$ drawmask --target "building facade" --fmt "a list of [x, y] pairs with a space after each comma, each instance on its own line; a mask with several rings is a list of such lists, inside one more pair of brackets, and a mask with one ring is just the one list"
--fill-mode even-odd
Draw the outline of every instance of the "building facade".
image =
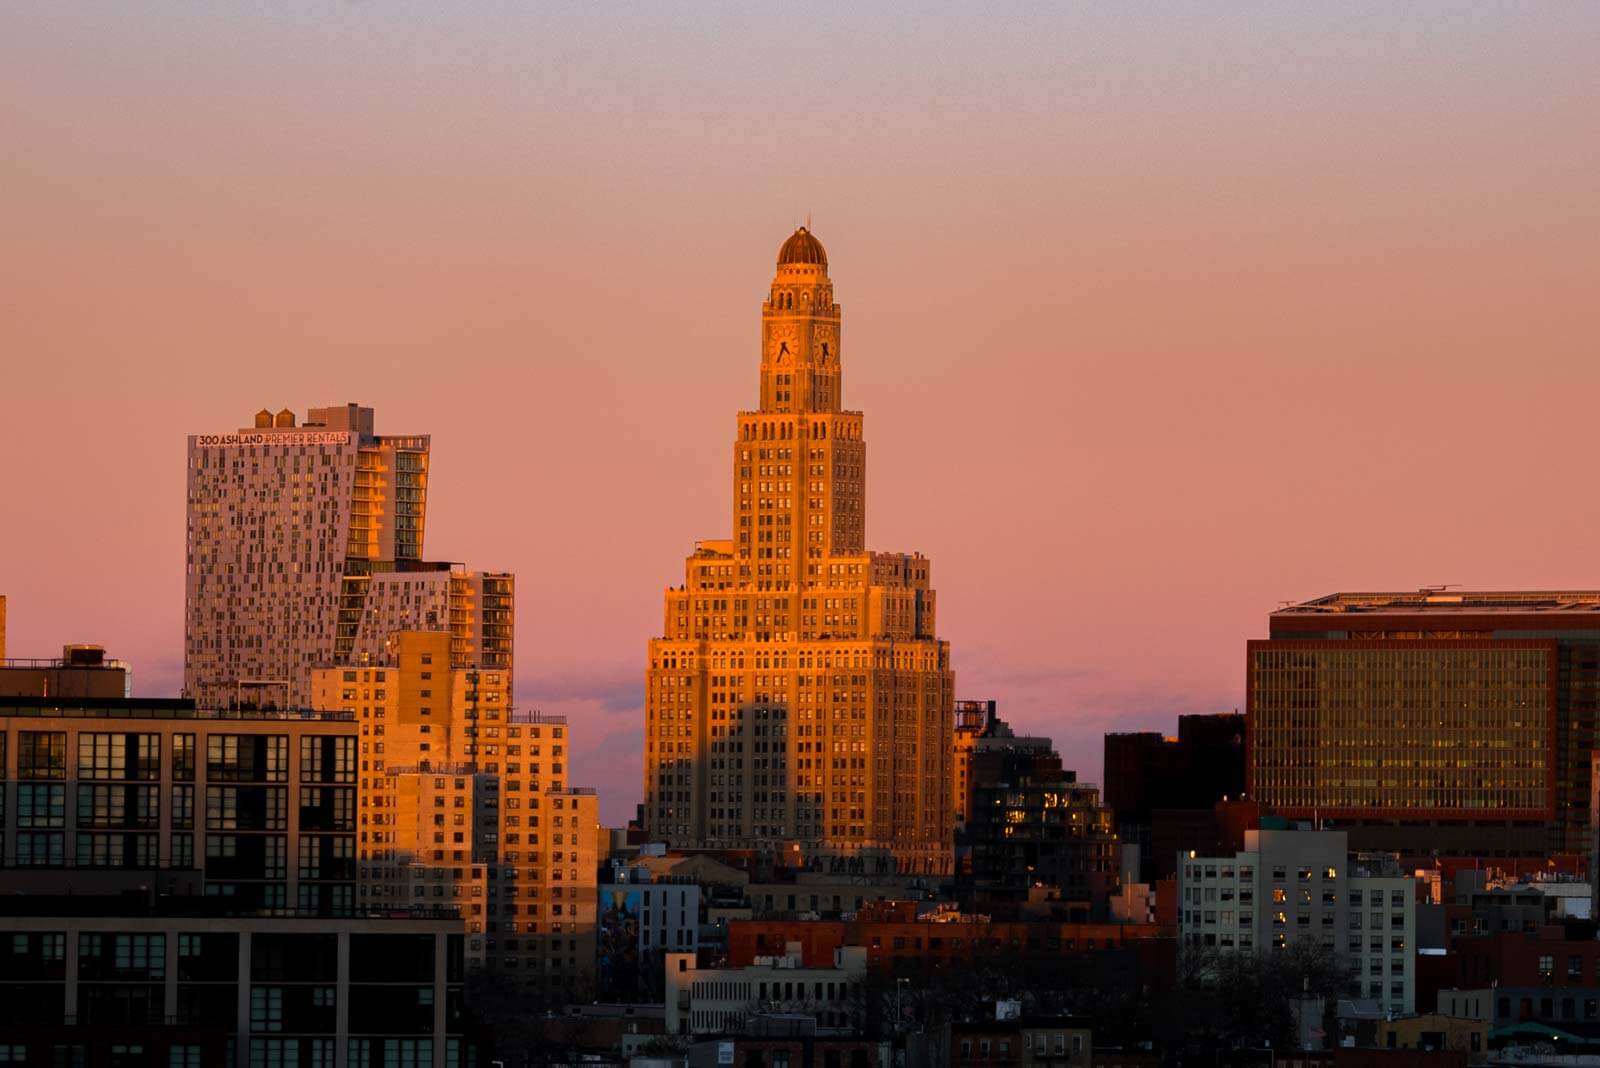
[[1592, 1028], [1600, 1018], [1600, 944], [1588, 929], [1569, 931], [1559, 923], [1524, 932], [1503, 932], [1454, 938], [1450, 957], [1457, 968], [1453, 978], [1459, 987], [1483, 989], [1485, 1009], [1492, 1013], [1492, 1025], [1497, 1028], [1530, 1022], [1560, 1027]]
[[997, 921], [984, 914], [965, 914], [946, 909], [918, 913], [916, 902], [875, 902], [849, 918], [830, 920], [798, 918], [729, 920], [727, 959], [731, 965], [744, 966], [766, 957], [789, 954], [797, 947], [804, 964], [824, 967], [838, 948], [858, 945], [866, 950], [868, 967], [878, 973], [906, 976], [921, 970], [961, 970], [995, 955], [1028, 954], [1103, 961], [1103, 954], [1124, 954], [1137, 960], [1139, 972], [1147, 982], [1170, 981], [1175, 971], [1177, 927], [1167, 924], [1079, 923], [1047, 921]]
[[954, 728], [952, 738], [952, 799], [957, 833], [962, 830], [971, 814], [975, 781], [973, 776], [974, 760], [985, 750], [1052, 749], [1050, 738], [1017, 736], [1009, 724], [997, 715], [997, 702], [990, 700], [963, 700], [956, 702]]
[[1085, 915], [1103, 911], [1103, 904], [1117, 883], [1120, 867], [1119, 843], [1114, 831], [1112, 811], [1101, 803], [1097, 786], [1077, 782], [1075, 773], [1063, 768], [1060, 756], [1045, 740], [992, 738], [980, 741], [971, 758], [971, 812], [960, 840], [970, 851], [970, 884], [983, 900], [1025, 902], [1035, 889], [1054, 888], [1063, 903], [1074, 902]]
[[996, 1019], [958, 1022], [952, 1025], [950, 1044], [952, 1068], [1089, 1068], [1094, 1062], [1092, 1032], [1086, 1021], [1070, 1018], [1004, 1016], [997, 1010]]
[[589, 996], [595, 980], [598, 796], [569, 785], [570, 728], [565, 718], [512, 710], [509, 674], [475, 667], [454, 667], [452, 634], [441, 631], [403, 631], [392, 635], [383, 654], [367, 665], [314, 670], [310, 683], [314, 705], [347, 718], [360, 733], [359, 893], [363, 907], [449, 906], [458, 909], [465, 926], [468, 962], [484, 964], [518, 992], [548, 1005]]
[[1115, 813], [1117, 835], [1124, 846], [1138, 846], [1140, 855], [1139, 877], [1151, 883], [1173, 876], [1173, 859], [1180, 850], [1214, 851], [1218, 832], [1214, 809], [1219, 801], [1240, 799], [1245, 793], [1245, 764], [1246, 716], [1237, 713], [1179, 716], [1177, 737], [1167, 737], [1158, 732], [1107, 733], [1104, 738], [1104, 801]]
[[1590, 762], [1589, 847], [1587, 861], [1587, 869], [1591, 894], [1590, 907], [1590, 918], [1600, 919], [1600, 750], [1591, 751]]
[[79, 698], [119, 698], [132, 696], [131, 670], [125, 662], [106, 658], [104, 648], [96, 645], [76, 644], [65, 646], [61, 658], [0, 659], [0, 700], [11, 697], [35, 697], [68, 700]]
[[[460, 705], [422, 706], [422, 659], [430, 646], [446, 658], [449, 635], [419, 634], [399, 666], [357, 669], [353, 686], [338, 672], [337, 698], [325, 709], [303, 712], [200, 710], [187, 701], [11, 698], [0, 707], [0, 893], [115, 893], [141, 889], [222, 899], [238, 911], [288, 910], [307, 915], [343, 916], [422, 907], [456, 912], [469, 965], [485, 964], [519, 992], [547, 1004], [585, 995], [592, 987], [595, 963], [598, 796], [567, 784], [568, 727], [564, 719], [512, 711], [482, 689], [449, 691], [451, 668], [439, 671], [441, 691], [470, 697]], [[451, 726], [450, 712], [482, 709], [480, 760], [464, 762], [462, 749], [474, 735]], [[440, 751], [421, 750], [419, 738], [440, 738]], [[379, 740], [408, 764], [390, 764]]]
[[1294, 818], [1317, 818], [1348, 829], [1358, 848], [1463, 855], [1585, 855], [1590, 849], [1590, 762], [1600, 701], [1600, 592], [1484, 592], [1426, 589], [1412, 593], [1338, 593], [1272, 613], [1270, 638], [1247, 643], [1250, 794], [1270, 810]]
[[319, 918], [204, 914], [96, 915], [90, 898], [65, 898], [63, 914], [0, 915], [0, 1043], [8, 1064], [156, 1064], [195, 1068], [205, 1066], [322, 1065], [328, 1068], [469, 1068], [473, 1063], [461, 1016], [465, 972], [458, 924], [439, 916]]
[[774, 883], [752, 882], [744, 886], [744, 896], [754, 918], [790, 918], [800, 916], [835, 918], [859, 912], [880, 902], [927, 902], [939, 897], [943, 884], [938, 877], [900, 875], [882, 876], [807, 871], [795, 873], [794, 879]]
[[357, 725], [343, 713], [237, 712], [198, 711], [189, 701], [11, 698], [0, 703], [0, 771], [4, 778], [0, 886], [6, 892], [110, 892], [152, 884], [164, 892], [226, 898], [239, 910], [288, 909], [319, 915], [348, 915], [354, 910], [356, 873]]
[[668, 954], [666, 962], [666, 1028], [668, 1034], [715, 1034], [739, 1032], [750, 1018], [759, 1013], [803, 1013], [814, 1017], [818, 1026], [830, 1028], [857, 1028], [863, 1017], [859, 988], [866, 971], [866, 951], [856, 945], [835, 950], [830, 967], [807, 967], [801, 959], [799, 946], [792, 946], [782, 955], [761, 958], [744, 967], [699, 968], [693, 954]]
[[971, 783], [970, 774], [972, 753], [978, 741], [988, 736], [1004, 723], [997, 716], [997, 702], [990, 700], [960, 700], [955, 702], [955, 721], [952, 736], [952, 803], [955, 831], [960, 832], [969, 816]]
[[697, 953], [700, 944], [701, 886], [686, 880], [655, 879], [648, 868], [616, 865], [611, 868], [609, 881], [602, 881], [598, 888], [598, 984], [601, 1000], [636, 1001], [662, 997], [666, 954], [672, 953]]
[[[691, 1043], [686, 1051], [684, 1062], [687, 1068], [726, 1068], [729, 1064], [752, 1068], [890, 1068], [894, 1064], [891, 1043], [825, 1032], [819, 1036], [814, 1027], [806, 1028], [807, 1021], [796, 1022], [790, 1015], [756, 1020], [745, 1035]], [[656, 1068], [640, 1064], [639, 1068]]]
[[877, 851], [891, 856], [904, 871], [944, 871], [950, 869], [953, 683], [948, 644], [937, 638], [929, 561], [921, 555], [867, 552], [863, 416], [842, 408], [840, 315], [821, 244], [803, 227], [784, 243], [763, 313], [759, 408], [738, 414], [732, 461], [733, 537], [701, 542], [686, 563], [684, 584], [665, 592], [663, 634], [648, 644], [644, 816], [649, 833], [677, 847], [742, 848], [852, 856]]
[[1179, 859], [1180, 944], [1184, 953], [1259, 954], [1307, 944], [1344, 958], [1353, 973], [1353, 994], [1379, 1001], [1388, 1011], [1410, 1013], [1415, 1009], [1416, 893], [1413, 881], [1391, 859], [1351, 857], [1345, 832], [1279, 829], [1247, 830], [1245, 851], [1226, 857], [1183, 857]]
[[310, 671], [316, 666], [360, 662], [378, 654], [393, 629], [448, 629], [458, 664], [511, 672], [512, 576], [476, 573], [423, 559], [430, 444], [428, 435], [377, 435], [373, 409], [352, 405], [311, 409], [303, 426], [289, 410], [257, 413], [254, 426], [231, 433], [188, 437], [185, 692], [202, 707], [308, 707]]

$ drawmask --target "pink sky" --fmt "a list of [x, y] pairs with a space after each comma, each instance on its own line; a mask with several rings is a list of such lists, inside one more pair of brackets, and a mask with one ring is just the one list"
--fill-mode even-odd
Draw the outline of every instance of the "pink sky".
[[607, 819], [624, 818], [637, 800], [644, 649], [695, 539], [728, 535], [732, 413], [755, 404], [759, 306], [779, 243], [810, 212], [845, 311], [845, 402], [868, 413], [870, 545], [929, 554], [962, 696], [994, 697], [1017, 725], [1056, 737], [1068, 762], [1096, 779], [1105, 729], [1173, 728], [1175, 714], [1240, 705], [1244, 645], [1278, 603], [1344, 588], [1599, 585], [1600, 498], [1591, 481], [1600, 338], [1600, 4], [1306, 4], [875, 9], [396, 3], [230, 5], [13, 3], [0, 33], [0, 453], [0, 591], [10, 595], [10, 655], [52, 655], [64, 641], [95, 641], [134, 663], [139, 694], [173, 694], [181, 681], [184, 435], [240, 427], [256, 409], [358, 402], [376, 406], [380, 431], [435, 435], [427, 554], [519, 573], [519, 699], [573, 717], [580, 739], [575, 778], [603, 789]]

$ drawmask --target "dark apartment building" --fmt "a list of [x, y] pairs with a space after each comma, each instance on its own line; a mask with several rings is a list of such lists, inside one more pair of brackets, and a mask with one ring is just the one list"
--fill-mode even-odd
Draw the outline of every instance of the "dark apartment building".
[[970, 870], [962, 874], [973, 900], [999, 905], [1040, 899], [1040, 891], [1053, 889], [1064, 907], [1074, 907], [1084, 919], [1097, 912], [1116, 882], [1120, 861], [1111, 810], [1101, 803], [1097, 786], [1077, 782], [1075, 772], [1063, 768], [1060, 755], [1043, 739], [997, 738], [973, 750], [970, 764], [971, 806], [961, 840], [970, 852]]
[[463, 1024], [464, 936], [455, 913], [393, 910], [382, 916], [316, 917], [238, 913], [218, 898], [151, 898], [134, 896], [13, 897], [0, 900], [0, 1054], [6, 1063], [99, 1066], [159, 1065], [180, 1068], [336, 1065], [356, 1067], [464, 1068], [475, 1061]]
[[1594, 938], [1592, 925], [1577, 924], [1578, 930], [1569, 931], [1562, 925], [1541, 926], [1532, 931], [1494, 933], [1453, 939], [1452, 953], [1443, 960], [1455, 964], [1454, 985], [1460, 989], [1482, 989], [1490, 993], [1495, 1028], [1533, 1022], [1585, 1034], [1591, 1041], [1600, 1033], [1600, 945]]
[[990, 750], [1050, 749], [1052, 744], [1049, 738], [1034, 736], [1018, 736], [1007, 722], [997, 715], [997, 702], [991, 700], [960, 700], [955, 703], [955, 724], [953, 732], [952, 799], [958, 833], [963, 830], [972, 810], [973, 760], [979, 752]]
[[1113, 810], [1120, 842], [1140, 848], [1140, 877], [1146, 883], [1174, 876], [1176, 854], [1192, 849], [1204, 853], [1215, 852], [1220, 844], [1214, 806], [1220, 801], [1239, 798], [1245, 790], [1245, 717], [1238, 713], [1178, 716], [1178, 736], [1170, 737], [1157, 732], [1108, 733], [1104, 740], [1105, 803]]
[[1247, 643], [1250, 796], [1274, 812], [1348, 830], [1352, 848], [1504, 857], [1588, 853], [1591, 760], [1600, 695], [1600, 591], [1488, 592], [1429, 588], [1407, 593], [1339, 593], [1281, 609], [1270, 616], [1270, 637]]
[[75, 644], [66, 646], [61, 658], [26, 658], [0, 659], [0, 699], [15, 697], [46, 697], [58, 699], [131, 697], [131, 671], [125, 662], [106, 658], [104, 648], [97, 645]]
[[950, 1040], [952, 1068], [1087, 1068], [1095, 1062], [1091, 1031], [1087, 1020], [1059, 1017], [1004, 1016], [997, 1010], [994, 1019], [958, 1022], [952, 1025]]
[[355, 725], [346, 713], [224, 712], [197, 709], [189, 701], [110, 698], [57, 699], [16, 697], [0, 700], [0, 782], [0, 893], [104, 893], [149, 886], [159, 893], [226, 898], [240, 910], [287, 909], [318, 915], [346, 915], [354, 908], [357, 768]]

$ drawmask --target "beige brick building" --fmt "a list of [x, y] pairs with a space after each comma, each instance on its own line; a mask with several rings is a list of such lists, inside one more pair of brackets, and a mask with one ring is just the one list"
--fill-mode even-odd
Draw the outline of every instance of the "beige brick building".
[[359, 666], [314, 669], [310, 679], [314, 707], [353, 714], [360, 729], [359, 893], [365, 906], [444, 905], [458, 907], [466, 928], [468, 961], [483, 963], [523, 992], [553, 1004], [586, 997], [594, 978], [599, 816], [597, 794], [568, 786], [569, 728], [564, 718], [512, 711], [509, 673], [452, 664], [453, 635], [438, 631], [394, 633], [379, 656]]
[[787, 855], [891, 856], [903, 871], [948, 871], [952, 846], [951, 775], [953, 684], [948, 645], [937, 638], [929, 561], [919, 554], [867, 552], [863, 414], [842, 409], [841, 320], [821, 243], [803, 227], [784, 243], [761, 319], [760, 407], [738, 415], [732, 460], [733, 537], [700, 542], [686, 563], [684, 584], [666, 591], [662, 636], [650, 641], [646, 699], [645, 816], [651, 833], [675, 846], [783, 850]]

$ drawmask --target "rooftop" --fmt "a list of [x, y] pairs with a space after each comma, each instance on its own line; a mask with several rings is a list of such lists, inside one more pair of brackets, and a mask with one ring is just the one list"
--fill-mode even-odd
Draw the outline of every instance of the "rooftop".
[[353, 713], [342, 711], [255, 709], [198, 709], [192, 699], [180, 698], [26, 697], [0, 697], [0, 716], [14, 716], [84, 718], [321, 721], [352, 721]]
[[1275, 611], [1273, 617], [1298, 617], [1341, 614], [1494, 613], [1543, 613], [1600, 614], [1600, 591], [1475, 591], [1441, 587], [1425, 587], [1414, 592], [1338, 592], [1298, 604], [1287, 604]]
[[778, 266], [794, 264], [816, 265], [826, 268], [827, 258], [823, 246], [807, 228], [802, 225], [785, 242], [780, 249], [777, 261]]
[[[152, 893], [147, 889], [113, 894], [42, 894], [24, 893], [0, 895], [0, 916], [13, 917], [45, 916], [54, 917], [263, 917], [313, 919], [329, 919], [314, 911], [289, 908], [260, 910], [240, 908], [228, 898], [216, 896]], [[390, 908], [359, 908], [339, 918], [366, 918], [452, 920], [459, 922], [460, 914], [454, 906], [407, 905]]]
[[128, 666], [124, 661], [106, 658], [104, 647], [92, 645], [69, 645], [64, 648], [61, 658], [0, 658], [0, 669], [23, 669], [27, 670], [50, 669], [69, 669], [126, 671]]

